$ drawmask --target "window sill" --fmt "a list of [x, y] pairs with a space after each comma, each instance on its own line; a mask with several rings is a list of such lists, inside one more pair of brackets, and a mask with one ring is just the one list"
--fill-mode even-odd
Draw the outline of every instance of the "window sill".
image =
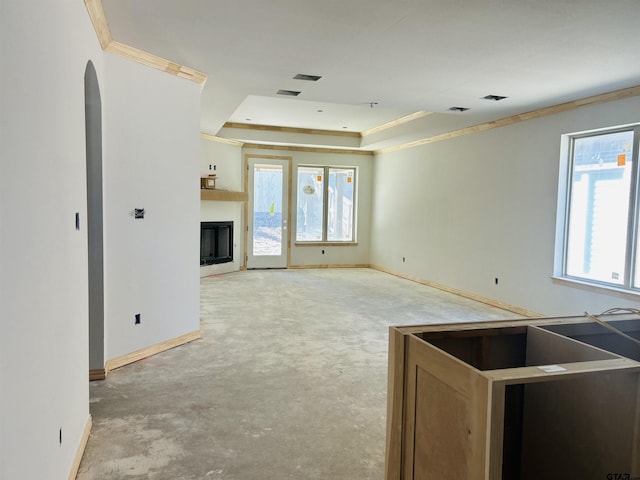
[[622, 288], [618, 288], [614, 286], [596, 284], [571, 278], [564, 277], [552, 276], [551, 278], [553, 283], [578, 288], [596, 293], [608, 295], [612, 295], [636, 301], [640, 298], [640, 291], [629, 290]]
[[358, 242], [296, 242], [293, 244], [297, 247], [329, 247], [338, 246], [343, 247], [358, 246]]

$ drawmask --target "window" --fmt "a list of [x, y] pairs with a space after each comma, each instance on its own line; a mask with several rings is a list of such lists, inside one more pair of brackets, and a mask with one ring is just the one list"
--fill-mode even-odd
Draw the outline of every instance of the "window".
[[556, 276], [626, 290], [638, 291], [640, 287], [640, 248], [638, 230], [640, 208], [638, 204], [639, 179], [638, 164], [638, 143], [640, 125], [581, 135], [565, 136], [567, 154], [561, 171], [559, 203], [559, 225], [561, 229], [557, 237], [561, 244], [556, 249]]
[[315, 166], [299, 166], [297, 177], [297, 209], [296, 242], [352, 242], [356, 239], [354, 235], [355, 193], [356, 168], [347, 168]]

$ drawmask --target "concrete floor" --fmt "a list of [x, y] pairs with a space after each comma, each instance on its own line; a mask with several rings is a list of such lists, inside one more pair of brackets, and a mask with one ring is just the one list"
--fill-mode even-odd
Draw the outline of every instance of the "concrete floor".
[[515, 314], [369, 269], [327, 269], [313, 270], [239, 272], [201, 279], [201, 303], [202, 339], [111, 372], [106, 381], [90, 383], [93, 429], [77, 479], [231, 480], [308, 479], [352, 480], [383, 479], [386, 405], [387, 347], [387, 326], [492, 319], [518, 318]]

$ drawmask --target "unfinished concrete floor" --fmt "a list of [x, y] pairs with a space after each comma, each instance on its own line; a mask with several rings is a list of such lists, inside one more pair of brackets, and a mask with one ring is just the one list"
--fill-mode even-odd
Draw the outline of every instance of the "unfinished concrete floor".
[[93, 429], [77, 479], [231, 480], [310, 479], [348, 480], [383, 479], [386, 405], [387, 347], [388, 326], [490, 319], [518, 318], [515, 314], [369, 269], [327, 269], [283, 271], [248, 271], [201, 279], [201, 305], [202, 339], [111, 372], [106, 381], [90, 383]]

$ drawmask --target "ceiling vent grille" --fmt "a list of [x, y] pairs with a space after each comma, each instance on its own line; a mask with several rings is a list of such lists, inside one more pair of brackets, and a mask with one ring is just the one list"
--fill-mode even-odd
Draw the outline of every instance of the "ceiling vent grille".
[[279, 95], [290, 96], [297, 96], [302, 92], [298, 91], [288, 90], [281, 90], [283, 89], [277, 91], [278, 96]]
[[499, 101], [507, 98], [509, 97], [497, 95], [488, 95], [481, 98], [493, 101]]
[[455, 107], [450, 107], [448, 110], [456, 112], [463, 112], [468, 110], [470, 109], [465, 107], [461, 107], [453, 106]]
[[293, 77], [293, 79], [299, 80], [310, 81], [317, 81], [322, 78], [321, 76], [313, 75], [302, 74], [298, 74]]

